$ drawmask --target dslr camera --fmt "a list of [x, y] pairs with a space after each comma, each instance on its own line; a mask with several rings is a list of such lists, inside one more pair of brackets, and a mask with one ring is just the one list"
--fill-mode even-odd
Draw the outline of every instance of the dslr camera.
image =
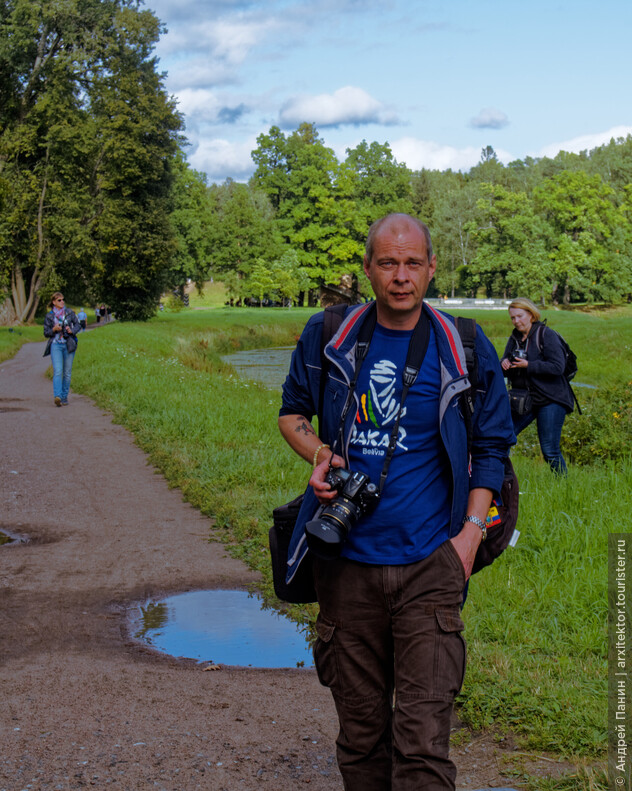
[[511, 359], [512, 361], [521, 360], [527, 360], [527, 350], [518, 348], [514, 350]]
[[338, 497], [323, 508], [318, 517], [308, 522], [305, 527], [308, 547], [316, 556], [326, 560], [339, 556], [348, 533], [360, 517], [373, 510], [379, 502], [380, 496], [379, 491], [366, 474], [345, 469], [331, 467], [325, 479], [332, 489], [338, 492]]

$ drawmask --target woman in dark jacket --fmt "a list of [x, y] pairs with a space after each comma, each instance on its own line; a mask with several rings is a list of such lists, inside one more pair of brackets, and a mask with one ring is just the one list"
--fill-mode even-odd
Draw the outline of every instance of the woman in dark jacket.
[[50, 339], [45, 354], [50, 353], [53, 370], [54, 403], [59, 407], [67, 405], [71, 379], [71, 373], [77, 342], [76, 336], [80, 329], [80, 324], [74, 312], [65, 307], [64, 296], [59, 292], [55, 292], [51, 298], [51, 309], [47, 314], [44, 321], [44, 336]]
[[518, 298], [509, 305], [509, 312], [514, 328], [506, 346], [501, 363], [514, 394], [528, 393], [528, 398], [512, 398], [512, 418], [516, 436], [533, 421], [537, 421], [538, 438], [543, 456], [553, 471], [566, 476], [567, 468], [560, 446], [561, 434], [566, 415], [574, 410], [574, 400], [570, 386], [564, 375], [566, 354], [558, 335], [540, 321], [540, 311], [530, 299]]

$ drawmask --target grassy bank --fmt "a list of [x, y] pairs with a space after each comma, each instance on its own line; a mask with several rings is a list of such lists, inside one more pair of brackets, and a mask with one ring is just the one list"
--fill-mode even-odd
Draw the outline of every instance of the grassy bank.
[[[460, 702], [462, 717], [473, 726], [512, 730], [522, 737], [526, 750], [551, 750], [565, 756], [603, 757], [606, 740], [606, 534], [622, 530], [631, 506], [632, 464], [629, 458], [571, 466], [568, 480], [556, 480], [522, 438], [514, 457], [521, 485], [520, 542], [502, 560], [473, 579], [465, 611], [470, 657], [468, 674]], [[164, 315], [144, 325], [116, 324], [85, 336], [73, 370], [73, 388], [90, 396], [134, 432], [138, 442], [171, 483], [180, 487], [186, 499], [216, 519], [218, 537], [232, 547], [232, 551], [263, 573], [265, 594], [271, 596], [267, 542], [271, 508], [299, 494], [309, 477], [309, 467], [289, 451], [275, 427], [280, 394], [238, 378], [219, 356], [232, 350], [294, 343], [311, 310], [220, 309]], [[604, 314], [554, 312], [548, 322], [563, 333], [581, 358], [578, 379], [599, 389], [586, 392], [585, 408], [594, 394], [632, 381], [631, 359], [621, 351], [632, 334], [632, 312], [623, 310]], [[510, 326], [505, 313], [475, 314], [501, 352]], [[307, 624], [315, 617], [314, 607], [293, 608], [293, 614]]]
[[34, 325], [36, 326], [12, 327], [0, 327], [0, 362], [12, 358], [23, 344], [32, 341], [40, 341], [44, 340], [42, 325]]

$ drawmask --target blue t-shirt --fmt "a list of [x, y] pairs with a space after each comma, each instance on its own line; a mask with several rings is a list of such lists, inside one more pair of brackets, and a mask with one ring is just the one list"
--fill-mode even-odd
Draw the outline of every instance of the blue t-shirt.
[[[428, 348], [415, 385], [409, 390], [402, 410], [397, 443], [380, 501], [375, 510], [360, 519], [350, 531], [342, 553], [347, 558], [366, 563], [393, 565], [413, 563], [428, 556], [449, 537], [451, 501], [451, 470], [439, 430], [440, 364], [434, 331], [431, 326]], [[377, 324], [367, 356], [362, 365], [356, 390], [360, 403], [349, 447], [350, 469], [368, 474], [372, 482], [378, 485], [402, 393], [402, 375], [412, 331], [389, 330]]]

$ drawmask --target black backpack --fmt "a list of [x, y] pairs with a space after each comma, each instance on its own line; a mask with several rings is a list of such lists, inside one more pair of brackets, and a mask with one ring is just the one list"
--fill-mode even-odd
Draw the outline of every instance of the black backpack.
[[[504, 475], [499, 498], [493, 500], [487, 519], [487, 539], [479, 544], [473, 567], [472, 574], [491, 564], [510, 544], [514, 536], [519, 510], [519, 484], [511, 460], [507, 456], [504, 467]], [[468, 449], [472, 447], [472, 419], [478, 381], [478, 362], [475, 352], [476, 320], [457, 316], [455, 321], [464, 349], [470, 387], [463, 395], [462, 409], [466, 426]]]
[[560, 341], [565, 354], [565, 366], [563, 374], [569, 384], [575, 376], [578, 370], [577, 359], [576, 355], [560, 333], [548, 326], [545, 319], [537, 329], [535, 339], [539, 352], [542, 347], [541, 337], [545, 326], [550, 331], [556, 334]]
[[536, 330], [535, 341], [539, 352], [542, 348], [542, 335], [545, 326], [551, 332], [555, 333], [559, 340], [563, 349], [565, 356], [565, 366], [563, 375], [567, 381], [579, 414], [582, 414], [579, 402], [575, 393], [570, 384], [578, 371], [577, 356], [560, 333], [548, 326], [545, 319]]

